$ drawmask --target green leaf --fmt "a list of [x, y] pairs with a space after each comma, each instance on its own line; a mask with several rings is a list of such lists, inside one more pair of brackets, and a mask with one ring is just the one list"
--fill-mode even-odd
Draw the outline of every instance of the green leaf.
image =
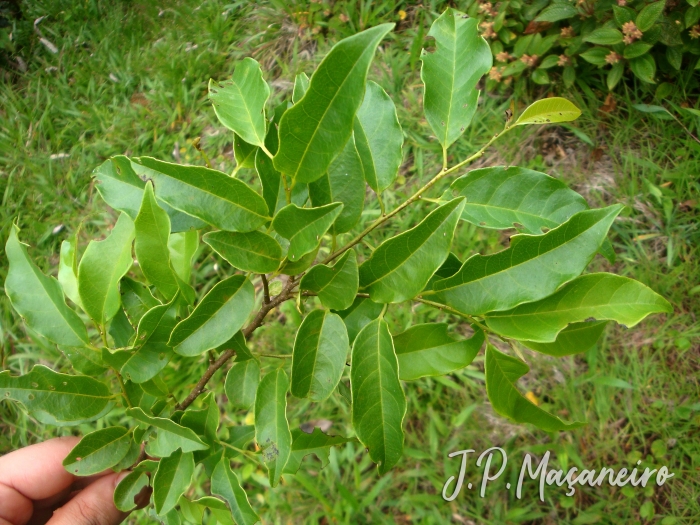
[[623, 35], [617, 28], [603, 26], [593, 31], [584, 37], [582, 41], [600, 45], [612, 45], [620, 43], [623, 41]]
[[199, 246], [199, 234], [195, 229], [190, 231], [171, 234], [168, 241], [168, 247], [171, 265], [179, 279], [185, 283], [189, 283], [192, 269], [193, 259]]
[[399, 376], [401, 380], [412, 380], [427, 376], [435, 376], [444, 375], [467, 366], [474, 360], [484, 341], [484, 333], [479, 329], [474, 327], [475, 333], [471, 338], [464, 340], [455, 339], [448, 334], [448, 323], [429, 323], [415, 325], [393, 338], [399, 365]]
[[35, 365], [28, 373], [20, 376], [11, 376], [9, 371], [0, 372], [0, 398], [19, 402], [40, 422], [59, 426], [74, 425], [101, 417], [111, 409], [113, 396], [106, 385], [90, 377], [60, 374], [42, 365]]
[[452, 253], [450, 253], [445, 261], [428, 282], [424, 290], [432, 290], [434, 282], [450, 277], [459, 271], [462, 266], [462, 263], [457, 256]]
[[592, 64], [599, 66], [604, 66], [607, 64], [606, 59], [610, 52], [609, 48], [599, 47], [593, 47], [584, 52], [580, 54], [580, 57]]
[[189, 317], [183, 320], [174, 328], [168, 343], [176, 353], [186, 356], [197, 356], [208, 350], [213, 349], [226, 342], [240, 330], [250, 314], [253, 308], [255, 300], [255, 291], [249, 280], [244, 275], [234, 275], [216, 284], [199, 303]]
[[296, 75], [293, 90], [292, 99], [292, 103], [294, 104], [298, 103], [308, 90], [309, 84], [309, 79], [307, 75], [303, 72]]
[[579, 117], [581, 112], [574, 104], [564, 98], [556, 97], [551, 97], [545, 99], [539, 100], [530, 105], [519, 117], [514, 125], [523, 125], [553, 123], [573, 121]]
[[249, 359], [244, 361], [234, 363], [227, 373], [224, 390], [232, 408], [248, 410], [254, 404], [257, 390], [260, 380], [260, 368], [257, 362], [253, 359]]
[[655, 82], [656, 64], [654, 59], [650, 54], [646, 54], [630, 60], [629, 64], [631, 69], [635, 76], [644, 82], [654, 84]]
[[58, 273], [58, 280], [64, 293], [73, 303], [82, 308], [82, 306], [78, 290], [77, 273], [78, 260], [77, 259], [77, 239], [75, 234], [70, 240], [64, 240], [61, 244]]
[[586, 352], [595, 345], [605, 329], [609, 321], [584, 321], [570, 324], [558, 334], [555, 342], [543, 343], [539, 343], [531, 341], [520, 341], [523, 345], [538, 352], [556, 357], [560, 357], [582, 353]]
[[255, 358], [247, 347], [245, 338], [240, 330], [228, 341], [217, 348], [217, 352], [221, 352], [230, 349], [234, 350], [236, 355], [236, 361], [239, 362]]
[[327, 174], [308, 185], [309, 193], [313, 207], [318, 207], [335, 202], [343, 203], [343, 208], [333, 225], [331, 231], [335, 234], [345, 233], [351, 230], [357, 223], [364, 207], [365, 191], [365, 182], [362, 165], [355, 144], [354, 138], [351, 136], [342, 152], [332, 161]]
[[130, 342], [135, 333], [135, 331], [127, 318], [123, 308], [119, 308], [116, 315], [112, 319], [109, 325], [108, 332], [112, 337], [115, 345], [119, 348], [122, 348], [130, 346]]
[[264, 274], [273, 272], [277, 270], [282, 260], [282, 249], [276, 240], [263, 232], [257, 231], [245, 233], [217, 231], [205, 234], [202, 240], [234, 267], [245, 272], [251, 272]]
[[550, 79], [548, 74], [545, 70], [537, 68], [533, 71], [530, 76], [532, 81], [540, 85], [545, 85], [550, 83]]
[[143, 383], [157, 376], [165, 367], [173, 356], [173, 351], [167, 344], [171, 333], [177, 323], [177, 295], [169, 303], [157, 306], [148, 311], [141, 319], [138, 326], [135, 344], [139, 345], [135, 352], [123, 365], [121, 371], [125, 378], [136, 383]]
[[131, 408], [126, 411], [127, 415], [142, 423], [156, 428], [158, 432], [156, 440], [148, 443], [148, 453], [157, 457], [167, 457], [174, 453], [178, 448], [185, 452], [191, 452], [199, 450], [205, 450], [209, 448], [207, 444], [199, 438], [195, 432], [191, 429], [180, 425], [170, 419], [158, 417], [153, 417], [148, 415], [140, 408]]
[[338, 310], [343, 310], [350, 307], [355, 299], [358, 290], [359, 280], [357, 262], [355, 252], [351, 249], [346, 252], [332, 267], [320, 264], [313, 267], [302, 277], [300, 284], [300, 291], [310, 291], [317, 294], [322, 304], [327, 308]]
[[352, 423], [359, 440], [369, 451], [371, 459], [378, 464], [379, 475], [385, 474], [399, 461], [403, 453], [404, 436], [402, 424], [406, 411], [406, 401], [399, 378], [399, 367], [391, 335], [387, 323], [382, 319], [376, 319], [365, 326], [356, 337], [352, 350], [352, 363], [350, 380], [352, 395]]
[[606, 80], [609, 91], [613, 90], [622, 78], [624, 73], [624, 64], [621, 62], [616, 63], [618, 64], [613, 65], [609, 72]]
[[[106, 161], [94, 170], [93, 174], [97, 182], [97, 189], [105, 202], [114, 209], [124, 212], [133, 219], [137, 217], [143, 198], [143, 190], [146, 184], [136, 173], [132, 166], [132, 162], [127, 157], [119, 155]], [[196, 218], [174, 209], [161, 200], [157, 198], [159, 204], [169, 215], [171, 222], [171, 231], [176, 232], [203, 228], [207, 224]]]
[[248, 143], [239, 136], [234, 133], [233, 147], [234, 155], [236, 162], [236, 172], [241, 169], [246, 168], [255, 168], [255, 161], [257, 153], [260, 149], [258, 147]]
[[654, 24], [662, 14], [665, 7], [665, 0], [661, 0], [647, 5], [643, 7], [637, 16], [635, 22], [637, 27], [640, 31], [645, 32], [652, 28]]
[[255, 435], [257, 443], [261, 447], [263, 460], [268, 469], [270, 483], [273, 487], [277, 485], [290, 454], [292, 439], [286, 415], [286, 395], [289, 389], [289, 380], [284, 370], [278, 369], [270, 372], [261, 380], [256, 394], [255, 405]]
[[464, 207], [465, 199], [460, 197], [449, 202], [432, 211], [423, 221], [413, 228], [382, 243], [359, 268], [360, 287], [368, 290], [372, 300], [381, 303], [389, 303], [400, 302], [414, 297], [423, 289], [430, 278], [446, 259], [449, 253], [456, 225]]
[[272, 226], [279, 235], [290, 241], [287, 257], [292, 261], [297, 261], [303, 256], [313, 251], [319, 245], [321, 238], [328, 230], [344, 208], [342, 203], [333, 203], [328, 205], [315, 208], [300, 208], [294, 204], [290, 204], [279, 211], [272, 222]]
[[120, 284], [121, 301], [128, 319], [134, 326], [138, 326], [138, 324], [147, 311], [161, 304], [158, 300], [154, 298], [149, 289], [144, 285], [127, 277], [123, 277]]
[[307, 433], [299, 429], [292, 430], [292, 438], [293, 438], [291, 455], [284, 469], [284, 473], [294, 474], [298, 471], [302, 461], [307, 455], [314, 454], [321, 462], [323, 469], [329, 464], [329, 457], [330, 447], [353, 441], [353, 439], [340, 436], [330, 436], [324, 433], [318, 428], [314, 428], [311, 433]]
[[129, 469], [137, 462], [141, 451], [141, 443], [134, 440], [133, 433], [130, 433], [129, 440], [129, 448], [127, 452], [121, 460], [111, 467], [114, 472], [120, 472], [124, 470]]
[[481, 77], [491, 69], [493, 57], [488, 44], [479, 34], [478, 29], [479, 20], [448, 7], [443, 14], [432, 24], [428, 36], [435, 39], [436, 49], [432, 54], [424, 50], [421, 56], [422, 63], [421, 78], [425, 86], [424, 107], [426, 118], [442, 147], [446, 149], [459, 138], [470, 123], [476, 111], [479, 92], [476, 87]]
[[668, 62], [676, 71], [680, 71], [681, 69], [683, 57], [683, 49], [679, 46], [674, 47], [667, 47], [665, 56]]
[[142, 204], [134, 224], [135, 232], [134, 251], [140, 267], [148, 281], [158, 289], [169, 302], [179, 290], [178, 282], [170, 262], [170, 252], [168, 248], [170, 233], [170, 221], [166, 212], [157, 205], [152, 182], [148, 180], [143, 196]]
[[574, 5], [567, 3], [553, 3], [553, 4], [544, 9], [535, 19], [536, 22], [555, 22], [574, 17], [578, 12]]
[[87, 330], [78, 315], [66, 305], [62, 289], [58, 281], [52, 277], [44, 275], [29, 257], [25, 246], [21, 244], [18, 238], [19, 228], [13, 224], [4, 250], [10, 265], [4, 285], [5, 291], [13, 307], [31, 329], [57, 344], [69, 346], [82, 346], [88, 342]]
[[294, 344], [291, 377], [291, 391], [294, 396], [300, 398], [308, 398], [312, 401], [319, 402], [327, 399], [336, 387], [344, 370], [349, 348], [349, 344], [346, 327], [341, 318], [336, 314], [321, 310], [315, 310], [308, 314], [301, 324], [297, 332]]
[[269, 87], [263, 78], [259, 63], [254, 59], [247, 57], [236, 64], [231, 81], [219, 84], [210, 79], [209, 86], [209, 98], [220, 122], [250, 144], [264, 147], [266, 128], [264, 106], [270, 94]]
[[539, 66], [539, 69], [548, 69], [557, 65], [558, 65], [559, 57], [558, 55], [549, 55], [543, 59]]
[[606, 273], [595, 273], [582, 276], [568, 283], [552, 295], [536, 302], [523, 304], [511, 310], [490, 313], [486, 318], [488, 326], [497, 332], [508, 337], [539, 342], [554, 342], [557, 334], [569, 324], [590, 319], [601, 320], [613, 320], [628, 327], [634, 326], [647, 316], [654, 313], [672, 313], [673, 309], [668, 301], [641, 283], [628, 278]]
[[292, 261], [285, 257], [279, 272], [286, 275], [297, 275], [307, 270], [314, 262], [320, 248], [320, 244], [318, 244], [313, 251], [303, 256], [297, 260]]
[[550, 229], [556, 227], [567, 220], [575, 213], [589, 208], [584, 198], [569, 188], [562, 182], [543, 173], [519, 167], [494, 167], [473, 170], [466, 175], [455, 180], [451, 186], [453, 196], [464, 196], [466, 200], [461, 219], [481, 227], [499, 229], [518, 227], [531, 234], [542, 234], [543, 228]]
[[347, 328], [349, 343], [352, 344], [358, 334], [366, 325], [380, 316], [383, 309], [383, 305], [374, 302], [368, 298], [357, 297], [349, 308], [338, 312], [339, 315], [343, 320]]
[[391, 185], [396, 178], [402, 159], [403, 132], [399, 123], [394, 103], [384, 90], [376, 82], [368, 81], [366, 87], [363, 103], [357, 112], [353, 126], [355, 142], [361, 163], [364, 179], [376, 193], [380, 193]]
[[101, 357], [101, 351], [88, 347], [75, 347], [59, 346], [59, 348], [69, 360], [74, 370], [82, 374], [94, 377], [106, 372], [107, 368]]
[[223, 230], [234, 231], [253, 231], [269, 220], [267, 206], [263, 198], [244, 182], [216, 170], [198, 166], [188, 166], [163, 162], [149, 157], [140, 157], [131, 163], [138, 175], [153, 181], [157, 196], [174, 208], [196, 217]]
[[612, 7], [614, 19], [619, 27], [622, 27], [624, 24], [634, 20], [636, 13], [632, 8], [624, 6], [613, 5]]
[[280, 147], [274, 158], [274, 165], [277, 170], [288, 175], [293, 182], [312, 182], [325, 174], [331, 162], [340, 152], [350, 137], [356, 111], [362, 102], [367, 74], [377, 46], [384, 36], [393, 28], [395, 24], [382, 24], [344, 39], [335, 45], [321, 63], [312, 77], [307, 91], [303, 97], [283, 115], [279, 128]]
[[191, 483], [195, 465], [192, 453], [184, 453], [180, 448], [170, 456], [166, 458], [161, 459], [157, 470], [153, 479], [153, 499], [156, 512], [161, 516], [166, 514], [175, 508], [180, 497], [187, 489]]
[[101, 472], [115, 465], [121, 461], [129, 450], [131, 442], [131, 435], [126, 428], [119, 426], [110, 427], [95, 431], [84, 436], [63, 461], [64, 468], [73, 475], [80, 476], [90, 476]]
[[78, 267], [78, 288], [84, 310], [98, 325], [104, 326], [116, 313], [120, 304], [119, 281], [129, 270], [133, 264], [132, 251], [132, 243], [134, 239], [134, 223], [125, 213], [121, 213], [119, 219], [108, 237], [102, 241], [91, 241], [85, 251]]
[[227, 503], [230, 509], [234, 519], [238, 525], [252, 525], [260, 521], [260, 518], [255, 512], [251, 506], [245, 492], [242, 488], [238, 476], [230, 469], [229, 459], [224, 457], [217, 465], [214, 470], [211, 479], [211, 490], [212, 494], [222, 497]]
[[204, 437], [211, 442], [216, 440], [216, 435], [220, 420], [220, 415], [219, 408], [213, 393], [209, 392], [203, 399], [201, 409], [196, 409], [188, 408], [182, 416], [180, 424], [193, 430], [199, 435]]
[[114, 502], [117, 509], [123, 512], [130, 512], [136, 508], [135, 498], [149, 483], [149, 478], [146, 472], [138, 471], [133, 471], [120, 481], [115, 490], [114, 495]]
[[510, 248], [494, 254], [485, 256], [477, 254], [469, 258], [454, 276], [436, 282], [433, 286], [439, 301], [465, 314], [479, 315], [496, 310], [504, 310], [525, 302], [534, 301], [550, 295], [562, 284], [580, 275], [598, 250], [615, 218], [623, 208], [620, 204], [605, 208], [578, 212], [566, 222], [544, 235], [537, 236], [522, 234], [511, 236]]
[[640, 41], [638, 41], [626, 46], [623, 52], [624, 59], [631, 59], [639, 57], [647, 53], [653, 46], [650, 44]]
[[545, 431], [552, 432], [577, 428], [586, 424], [582, 422], [567, 423], [539, 408], [519, 393], [513, 384], [529, 371], [529, 367], [523, 362], [500, 352], [491, 345], [487, 343], [485, 363], [486, 386], [488, 397], [495, 412], [518, 423], [530, 423]]

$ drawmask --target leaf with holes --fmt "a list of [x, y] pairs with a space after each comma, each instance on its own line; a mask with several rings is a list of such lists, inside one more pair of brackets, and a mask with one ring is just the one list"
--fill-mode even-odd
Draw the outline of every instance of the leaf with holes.
[[540, 124], [566, 122], [575, 120], [581, 115], [581, 111], [572, 103], [564, 98], [556, 97], [552, 97], [539, 100], [530, 105], [518, 118], [514, 125], [519, 125]]
[[286, 415], [286, 396], [289, 389], [289, 380], [284, 370], [279, 369], [269, 372], [261, 381], [257, 390], [255, 402], [255, 438], [262, 451], [262, 458], [267, 467], [270, 483], [273, 487], [277, 485], [290, 454], [292, 439]]
[[115, 490], [113, 499], [117, 509], [123, 512], [129, 512], [135, 509], [137, 505], [135, 501], [136, 496], [149, 484], [149, 477], [145, 472], [136, 470], [127, 474], [127, 476], [120, 481]]
[[131, 435], [126, 428], [119, 426], [101, 429], [85, 435], [62, 462], [64, 468], [73, 475], [80, 476], [90, 476], [101, 472], [119, 463], [129, 451], [132, 440]]

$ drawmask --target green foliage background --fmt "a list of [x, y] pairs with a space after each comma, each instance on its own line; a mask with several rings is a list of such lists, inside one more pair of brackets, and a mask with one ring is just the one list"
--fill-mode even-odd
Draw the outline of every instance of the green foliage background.
[[[585, 113], [574, 126], [515, 131], [483, 160], [484, 165], [515, 164], [560, 176], [597, 206], [619, 201], [629, 205], [625, 217], [614, 226], [613, 244], [619, 256], [613, 271], [634, 276], [669, 299], [675, 306], [674, 316], [654, 317], [629, 334], [622, 328], [610, 329], [600, 345], [585, 355], [558, 360], [526, 354], [533, 370], [519, 387], [532, 393], [553, 413], [572, 419], [589, 419], [589, 426], [553, 436], [506, 423], [485, 404], [482, 361], [448, 377], [416, 381], [408, 389], [407, 451], [398, 468], [379, 478], [366, 453], [351, 443], [332, 451], [330, 465], [291, 477], [276, 491], [268, 491], [265, 473], [251, 469], [240, 472], [255, 507], [265, 510], [267, 521], [279, 523], [318, 522], [322, 517], [344, 523], [463, 523], [488, 521], [494, 523], [691, 523], [699, 515], [697, 469], [700, 465], [698, 382], [698, 275], [697, 260], [698, 144], [673, 122], [636, 111], [631, 105], [653, 101], [651, 94], [632, 82], [621, 85], [615, 109], [601, 108], [604, 94], [585, 84], [567, 93], [558, 83], [544, 90], [571, 98]], [[386, 21], [398, 21], [398, 31], [383, 46], [369, 75], [394, 98], [407, 139], [398, 193], [386, 195], [388, 209], [426, 181], [442, 162], [439, 144], [421, 138], [431, 134], [422, 113], [418, 58], [424, 33], [443, 6], [436, 3], [419, 7], [398, 2], [260, 3], [193, 2], [181, 0], [161, 9], [145, 2], [34, 2], [26, 8], [27, 21], [46, 16], [37, 27], [59, 52], [55, 54], [30, 31], [25, 35], [33, 54], [26, 74], [6, 69], [0, 87], [0, 149], [1, 237], [5, 239], [15, 216], [42, 270], [56, 268], [60, 243], [82, 223], [82, 246], [115, 220], [91, 187], [90, 171], [108, 156], [125, 153], [203, 164], [193, 142], [197, 137], [217, 168], [232, 171], [231, 136], [218, 124], [206, 97], [206, 80], [229, 78], [235, 62], [250, 54], [262, 63], [275, 100], [291, 90], [294, 73], [309, 72], [334, 42], [361, 29]], [[677, 475], [661, 489], [579, 489], [573, 499], [551, 489], [544, 504], [538, 501], [533, 483], [522, 501], [495, 484], [483, 500], [471, 491], [448, 505], [439, 495], [444, 480], [458, 468], [445, 454], [465, 448], [481, 450], [493, 445], [505, 447], [512, 460], [503, 478], [517, 476], [522, 452], [554, 451], [561, 467], [629, 467], [642, 458], [668, 466]], [[35, 362], [69, 368], [55, 348], [43, 347], [23, 331], [2, 293], [1, 368], [25, 373]], [[547, 91], [513, 92], [487, 94], [476, 119], [451, 152], [455, 161], [467, 157], [500, 128], [512, 94], [519, 106]], [[40, 425], [4, 402], [0, 406], [0, 451], [4, 452], [66, 431]], [[256, 344], [284, 353], [291, 352], [291, 336], [301, 320], [295, 310], [286, 306]], [[454, 246], [489, 254], [503, 248], [508, 237], [462, 225]], [[322, 411], [302, 404], [291, 418], [300, 421], [332, 420], [348, 408], [339, 400]], [[195, 270], [203, 281], [226, 277], [213, 257], [199, 258]], [[420, 309], [404, 311], [393, 330], [440, 315]], [[680, 85], [670, 102], [698, 109], [697, 96]], [[420, 219], [405, 213], [383, 231], [388, 236], [405, 230]], [[685, 126], [697, 135], [699, 119], [679, 114]], [[200, 370], [183, 373], [182, 382], [192, 382]], [[599, 257], [592, 268], [609, 269], [609, 264]], [[479, 471], [471, 466], [466, 476], [478, 481]], [[3, 254], [0, 277], [3, 282], [7, 265]], [[369, 220], [380, 210], [368, 209]]]

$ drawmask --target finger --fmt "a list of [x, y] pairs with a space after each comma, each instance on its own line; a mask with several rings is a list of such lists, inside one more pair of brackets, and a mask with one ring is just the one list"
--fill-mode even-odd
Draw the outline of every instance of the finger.
[[46, 525], [116, 525], [120, 523], [126, 518], [127, 514], [119, 511], [115, 506], [113, 500], [114, 491], [118, 482], [125, 474], [110, 474], [99, 479], [80, 492], [62, 507], [56, 511]]
[[74, 476], [67, 472], [62, 465], [62, 461], [80, 439], [75, 437], [53, 439], [12, 452], [0, 458], [0, 525], [4, 521], [17, 525], [25, 525], [31, 517], [33, 510], [32, 500], [43, 500], [65, 492], [75, 480]]

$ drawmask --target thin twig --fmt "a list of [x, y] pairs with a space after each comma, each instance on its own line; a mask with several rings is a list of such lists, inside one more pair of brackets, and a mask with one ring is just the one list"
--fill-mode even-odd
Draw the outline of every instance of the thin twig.
[[261, 280], [262, 280], [264, 296], [263, 297], [263, 304], [266, 304], [270, 302], [269, 284], [265, 274], [260, 274]]

